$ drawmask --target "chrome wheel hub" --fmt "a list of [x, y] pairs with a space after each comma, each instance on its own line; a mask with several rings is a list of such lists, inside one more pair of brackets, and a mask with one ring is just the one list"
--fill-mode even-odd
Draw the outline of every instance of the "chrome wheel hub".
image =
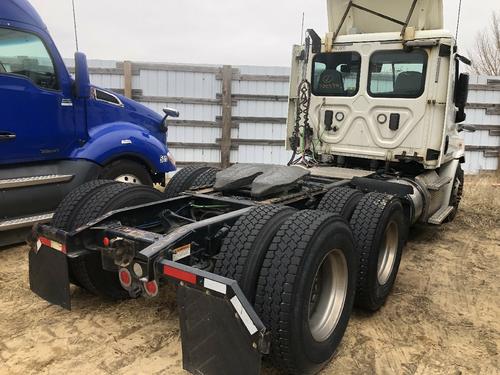
[[328, 339], [333, 332], [342, 314], [347, 294], [348, 282], [348, 271], [347, 262], [343, 253], [340, 250], [336, 249], [331, 251], [326, 255], [317, 271], [313, 284], [309, 301], [309, 328], [314, 339], [318, 342], [322, 342]]
[[397, 254], [399, 242], [399, 229], [397, 224], [395, 221], [391, 221], [386, 228], [379, 252], [378, 259], [377, 269], [377, 273], [378, 283], [381, 285], [385, 285], [388, 281], [392, 273], [394, 266]]

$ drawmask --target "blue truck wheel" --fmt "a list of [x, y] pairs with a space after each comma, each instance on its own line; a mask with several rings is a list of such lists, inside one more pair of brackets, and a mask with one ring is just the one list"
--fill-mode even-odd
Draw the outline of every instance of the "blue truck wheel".
[[101, 179], [110, 180], [114, 180], [119, 182], [142, 185], [153, 186], [153, 182], [150, 174], [147, 168], [143, 165], [134, 161], [128, 160], [117, 160], [104, 167], [99, 176]]

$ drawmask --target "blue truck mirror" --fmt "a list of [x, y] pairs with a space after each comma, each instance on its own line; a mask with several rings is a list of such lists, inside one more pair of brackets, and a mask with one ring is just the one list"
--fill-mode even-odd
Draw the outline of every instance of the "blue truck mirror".
[[90, 97], [90, 78], [88, 69], [87, 60], [85, 54], [76, 51], [75, 56], [75, 91], [77, 97], [85, 99]]

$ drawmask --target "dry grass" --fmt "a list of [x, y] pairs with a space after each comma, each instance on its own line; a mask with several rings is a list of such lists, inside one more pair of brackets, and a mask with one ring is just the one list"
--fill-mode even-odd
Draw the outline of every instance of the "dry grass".
[[466, 176], [464, 190], [464, 196], [460, 210], [464, 213], [461, 217], [461, 222], [473, 228], [494, 228], [500, 226], [500, 173], [475, 176]]

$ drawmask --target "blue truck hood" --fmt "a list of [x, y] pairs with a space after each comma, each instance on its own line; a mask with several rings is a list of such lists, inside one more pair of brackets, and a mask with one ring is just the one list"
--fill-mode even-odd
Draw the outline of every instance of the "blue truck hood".
[[110, 124], [118, 122], [135, 124], [144, 128], [153, 136], [165, 144], [166, 136], [163, 126], [163, 116], [142, 104], [109, 90], [93, 86], [97, 89], [111, 93], [120, 99], [124, 107], [112, 105], [95, 99], [89, 101], [87, 111], [87, 125], [89, 129], [108, 123]]
[[29, 2], [28, 0], [0, 0], [0, 19], [8, 21], [22, 23], [30, 25], [46, 31], [47, 28], [43, 21], [34, 8]]
[[142, 119], [149, 119], [154, 123], [159, 126], [161, 125], [163, 120], [163, 116], [154, 111], [148, 107], [144, 105], [126, 97], [122, 95], [114, 93], [125, 105], [125, 109], [131, 112], [136, 116]]

